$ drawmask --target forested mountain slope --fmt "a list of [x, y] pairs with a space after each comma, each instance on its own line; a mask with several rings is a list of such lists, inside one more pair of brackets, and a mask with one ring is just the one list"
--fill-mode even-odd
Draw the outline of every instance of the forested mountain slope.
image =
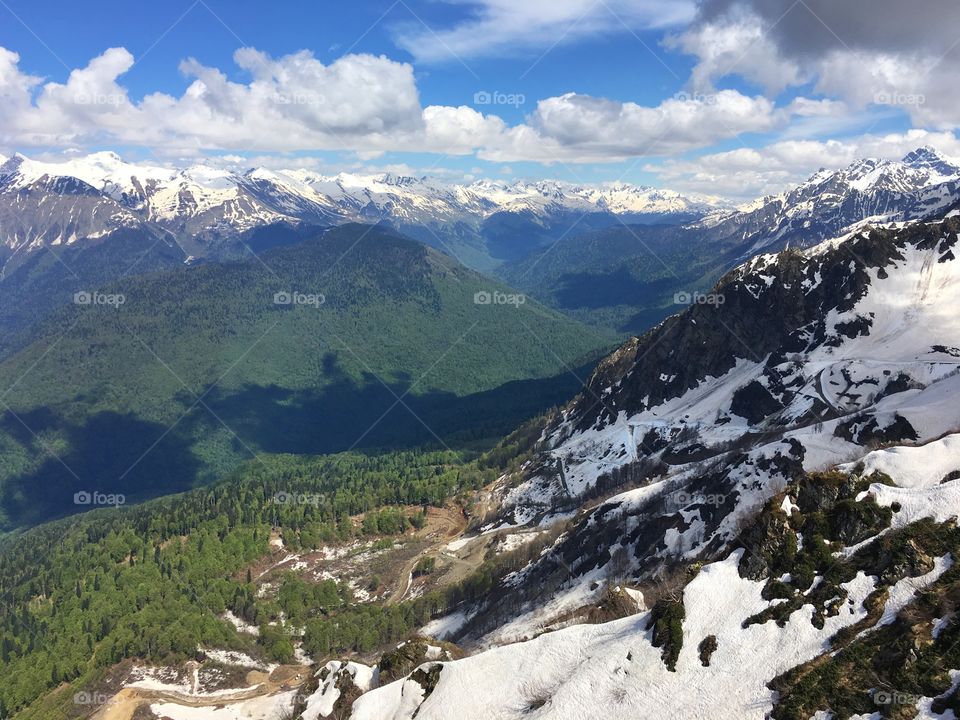
[[469, 270], [445, 255], [375, 226], [348, 225], [250, 260], [190, 267], [125, 279], [82, 297], [33, 330], [24, 346], [0, 364], [0, 383], [7, 389], [0, 447], [5, 459], [0, 487], [5, 524], [22, 524], [76, 509], [72, 497], [78, 490], [123, 493], [131, 501], [191, 487], [260, 452], [328, 453], [351, 448], [406, 445], [494, 437], [546, 406], [563, 401], [579, 382], [568, 370], [584, 363], [607, 339]]

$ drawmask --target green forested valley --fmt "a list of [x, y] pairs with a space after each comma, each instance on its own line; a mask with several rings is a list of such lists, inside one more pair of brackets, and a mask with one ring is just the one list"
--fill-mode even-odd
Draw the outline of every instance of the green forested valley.
[[381, 228], [352, 225], [247, 260], [183, 268], [126, 279], [102, 289], [103, 294], [123, 298], [123, 303], [72, 305], [56, 312], [31, 332], [29, 341], [0, 364], [0, 386], [7, 388], [0, 419], [0, 527], [22, 526], [77, 511], [75, 492], [122, 493], [129, 503], [190, 488], [219, 476], [258, 453], [329, 453], [355, 448], [410, 447], [439, 441], [454, 447], [504, 434], [524, 419], [573, 395], [589, 369], [584, 365], [609, 338], [532, 302], [478, 304], [476, 293], [511, 293], [510, 289], [474, 273], [443, 254]]

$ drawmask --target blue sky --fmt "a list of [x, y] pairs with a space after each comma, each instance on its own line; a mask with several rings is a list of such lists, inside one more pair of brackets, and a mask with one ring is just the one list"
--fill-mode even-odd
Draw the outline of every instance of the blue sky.
[[[110, 148], [134, 159], [180, 162], [199, 156], [221, 163], [307, 165], [323, 171], [384, 169], [465, 177], [556, 177], [576, 181], [627, 181], [742, 197], [778, 189], [825, 165], [866, 154], [896, 157], [919, 143], [957, 153], [949, 37], [934, 36], [904, 18], [897, 45], [823, 2], [704, 2], [636, 0], [374, 0], [357, 3], [196, 0], [152, 4], [121, 2], [78, 3], [6, 0], [0, 3], [0, 44], [7, 62], [0, 62], [0, 154], [52, 155]], [[902, 2], [851, 0], [847, 3], [896, 23]]]
[[[94, 3], [52, 3], [4, 0], [9, 9], [0, 28], [0, 45], [20, 53], [29, 72], [60, 79], [67, 69], [81, 66], [108, 47], [124, 46], [139, 60], [125, 79], [135, 98], [154, 91], [179, 92], [186, 86], [176, 67], [187, 56], [229, 72], [238, 80], [242, 74], [232, 64], [233, 51], [245, 44], [280, 57], [306, 48], [327, 64], [348, 52], [383, 54], [400, 61], [415, 62], [414, 56], [397, 44], [397, 36], [408, 26], [421, 29], [420, 20], [433, 27], [452, 26], [470, 17], [470, 6], [437, 2], [370, 0], [358, 3], [263, 2], [210, 0], [198, 5], [192, 0], [154, 4], [109, 1]], [[658, 47], [663, 32], [639, 30], [635, 36], [625, 28], [620, 32], [552, 48], [519, 48], [508, 57], [461, 57], [451, 52], [447, 61], [417, 64], [423, 103], [455, 105], [472, 102], [475, 87], [523, 93], [531, 100], [574, 90], [619, 99], [651, 103], [682, 89], [694, 59]], [[10, 14], [10, 9], [40, 37], [36, 38]], [[655, 50], [659, 60], [642, 43]]]

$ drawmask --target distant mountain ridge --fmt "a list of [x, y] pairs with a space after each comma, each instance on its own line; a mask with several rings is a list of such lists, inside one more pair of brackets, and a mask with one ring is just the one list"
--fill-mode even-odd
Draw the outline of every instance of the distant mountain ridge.
[[587, 186], [551, 181], [505, 183], [481, 180], [467, 185], [388, 174], [363, 175], [343, 173], [330, 177], [305, 169], [273, 170], [258, 168], [237, 172], [200, 164], [185, 168], [128, 163], [112, 152], [100, 152], [59, 163], [39, 162], [18, 154], [0, 163], [0, 238], [5, 264], [40, 247], [70, 245], [87, 239], [96, 240], [120, 229], [134, 229], [174, 239], [191, 259], [243, 254], [244, 244], [237, 239], [253, 229], [277, 225], [331, 226], [351, 222], [385, 222], [455, 255], [470, 266], [494, 266], [503, 249], [485, 247], [486, 225], [504, 213], [545, 229], [571, 215], [604, 216], [608, 225], [620, 216], [634, 222], [654, 219], [691, 220], [723, 205], [717, 198], [685, 196], [672, 191], [625, 184]]
[[[324, 228], [355, 222], [384, 225], [457, 258], [468, 267], [495, 276], [579, 320], [623, 334], [641, 332], [679, 308], [673, 300], [710, 287], [723, 273], [759, 253], [810, 245], [845, 233], [864, 222], [881, 225], [942, 217], [960, 201], [960, 163], [929, 147], [920, 147], [898, 160], [860, 159], [839, 170], [822, 169], [793, 189], [734, 208], [715, 199], [620, 183], [591, 186], [550, 181], [505, 183], [486, 180], [465, 184], [391, 174], [326, 176], [314, 171], [253, 169], [237, 172], [200, 164], [184, 168], [127, 163], [114, 153], [102, 152], [57, 163], [40, 162], [17, 155], [0, 163], [0, 328], [9, 339], [63, 300], [63, 294], [42, 288], [79, 289], [77, 273], [97, 284], [151, 269], [240, 258], [299, 241]], [[27, 304], [2, 301], [8, 295], [33, 297]]]
[[713, 213], [691, 226], [709, 230], [723, 237], [743, 236], [745, 247], [744, 258], [763, 251], [780, 249], [788, 245], [808, 247], [839, 234], [856, 223], [869, 219], [877, 223], [903, 222], [930, 218], [956, 200], [960, 186], [960, 161], [951, 159], [930, 146], [924, 146], [907, 153], [901, 160], [859, 159], [839, 170], [821, 169], [797, 187], [774, 196], [768, 196], [735, 210]]
[[878, 226], [946, 217], [960, 200], [960, 163], [927, 146], [910, 152], [900, 160], [861, 159], [839, 170], [820, 170], [803, 183], [779, 195], [765, 197], [736, 209], [719, 210], [688, 224], [662, 226], [622, 224], [563, 238], [547, 250], [505, 268], [501, 277], [535, 297], [588, 323], [611, 326], [622, 332], [640, 332], [679, 309], [673, 298], [707, 290], [727, 271], [760, 253], [775, 252], [788, 247], [806, 248], [850, 232], [866, 223]]

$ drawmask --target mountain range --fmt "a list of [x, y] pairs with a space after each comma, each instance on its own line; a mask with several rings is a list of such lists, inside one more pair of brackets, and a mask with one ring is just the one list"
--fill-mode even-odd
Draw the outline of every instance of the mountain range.
[[0, 517], [5, 525], [25, 524], [75, 508], [73, 493], [92, 488], [140, 499], [184, 489], [220, 476], [240, 462], [262, 453], [318, 453], [475, 440], [502, 435], [524, 419], [564, 400], [611, 337], [580, 324], [462, 266], [451, 257], [379, 226], [348, 224], [244, 260], [189, 266], [132, 276], [83, 292], [28, 330], [0, 364], [0, 383], [6, 389], [0, 421]]
[[793, 247], [804, 248], [846, 233], [862, 223], [885, 224], [940, 217], [956, 205], [960, 182], [960, 163], [926, 146], [909, 153], [901, 160], [861, 159], [840, 170], [821, 169], [801, 185], [775, 196], [765, 197], [735, 209], [720, 209], [689, 223], [666, 225], [617, 225], [582, 234], [567, 235], [542, 252], [502, 268], [499, 276], [544, 302], [586, 322], [612, 328], [622, 333], [637, 333], [682, 308], [682, 303], [706, 291], [725, 273], [758, 253]]
[[[58, 512], [84, 473], [136, 497], [133, 486], [151, 494], [216, 476], [243, 457], [260, 452], [329, 452], [346, 449], [361, 435], [365, 448], [426, 441], [438, 422], [449, 433], [499, 433], [575, 390], [578, 373], [567, 374], [625, 330], [649, 328], [684, 302], [714, 306], [728, 296], [704, 294], [716, 279], [759, 250], [797, 249], [868, 224], [895, 224], [948, 213], [958, 194], [960, 167], [927, 147], [896, 161], [863, 160], [837, 171], [821, 171], [795, 189], [738, 209], [714, 210], [691, 223], [627, 224], [630, 213], [705, 211], [679, 196], [621, 185], [601, 189], [547, 184], [445, 186], [429, 179], [324, 177], [304, 171], [232, 173], [201, 166], [183, 170], [130, 165], [105, 152], [53, 166], [17, 156], [0, 165], [0, 209], [16, 221], [2, 224], [8, 256], [0, 290], [4, 336], [0, 346], [0, 380], [7, 378], [2, 507], [7, 518]], [[508, 285], [483, 278], [443, 253], [380, 225], [349, 223], [348, 218], [371, 214], [407, 228], [497, 221], [508, 238], [524, 238], [523, 230], [502, 218], [529, 214], [545, 225], [583, 210], [616, 212], [615, 226], [560, 238], [541, 253], [499, 267]], [[330, 298], [319, 312], [281, 313], [263, 298], [298, 289]], [[397, 394], [408, 392], [417, 425], [381, 422], [373, 433], [362, 434]], [[120, 480], [121, 471], [161, 435], [171, 467], [143, 464], [138, 477]], [[473, 303], [476, 293], [523, 298], [523, 304], [487, 307]], [[77, 305], [76, 298], [99, 295], [125, 297], [120, 307]], [[448, 350], [468, 328], [471, 361], [454, 360]], [[276, 335], [235, 369], [231, 365], [267, 331]], [[455, 420], [459, 406], [480, 403], [470, 423]], [[29, 490], [42, 485], [65, 488], [41, 502]], [[595, 331], [537, 304], [534, 298], [593, 326]], [[60, 448], [60, 463], [41, 456], [51, 441]], [[759, 328], [758, 315], [738, 333], [747, 339]], [[257, 253], [235, 251], [238, 245], [257, 244]], [[510, 382], [530, 383], [527, 392], [508, 388]], [[777, 316], [766, 334], [783, 324]], [[661, 367], [671, 360], [654, 353]], [[109, 446], [115, 461], [103, 461]]]
[[620, 334], [638, 333], [679, 308], [674, 301], [710, 287], [723, 273], [758, 252], [808, 245], [839, 235], [860, 222], [889, 223], [934, 217], [955, 200], [960, 164], [929, 147], [921, 147], [897, 161], [864, 159], [838, 170], [823, 169], [793, 189], [734, 208], [717, 199], [619, 183], [589, 187], [552, 181], [506, 183], [481, 180], [461, 186], [426, 177], [414, 178], [386, 174], [325, 176], [313, 171], [252, 169], [239, 172], [203, 165], [181, 168], [128, 163], [108, 151], [57, 163], [38, 162], [17, 154], [0, 164], [0, 296], [31, 297], [31, 302], [0, 302], [0, 325], [10, 337], [84, 287], [77, 281], [81, 275], [95, 284], [150, 270], [240, 258], [299, 241], [321, 229], [352, 222], [384, 224], [455, 257], [469, 267], [496, 276], [541, 301], [583, 321]]
[[[504, 259], [524, 256], [574, 215], [587, 227], [609, 224], [621, 217], [633, 222], [692, 219], [723, 205], [717, 198], [687, 197], [671, 191], [620, 183], [593, 187], [550, 181], [509, 183], [480, 181], [461, 186], [425, 177], [343, 174], [328, 177], [309, 170], [270, 170], [258, 167], [240, 172], [203, 165], [179, 168], [127, 163], [113, 152], [102, 152], [58, 163], [39, 162], [19, 154], [0, 163], [0, 244], [5, 250], [4, 265], [16, 265], [24, 256], [41, 247], [57, 247], [102, 238], [121, 229], [134, 229], [153, 236], [169, 238], [178, 244], [188, 262], [245, 254], [244, 235], [257, 228], [280, 225], [325, 227], [350, 222], [383, 222], [451, 253], [476, 269], [488, 270]], [[533, 237], [503, 237], [514, 226], [533, 231]]]

